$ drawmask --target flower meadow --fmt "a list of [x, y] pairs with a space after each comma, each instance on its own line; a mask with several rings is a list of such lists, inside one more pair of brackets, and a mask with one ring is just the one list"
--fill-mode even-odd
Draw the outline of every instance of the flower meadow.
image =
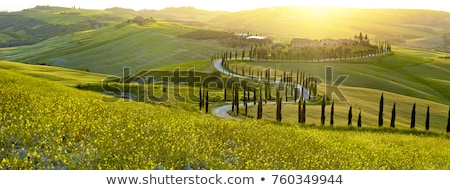
[[48, 81], [19, 74], [12, 71], [0, 70], [0, 168], [14, 170], [57, 170], [92, 169], [96, 170], [165, 169], [169, 170], [178, 169], [316, 169], [450, 169], [450, 140], [448, 135], [430, 133], [407, 133], [385, 130], [381, 131], [347, 130], [331, 130], [313, 126], [305, 126], [293, 123], [280, 123], [262, 120], [234, 121], [218, 118], [212, 115], [144, 103], [120, 101], [106, 102], [101, 94], [79, 90]]

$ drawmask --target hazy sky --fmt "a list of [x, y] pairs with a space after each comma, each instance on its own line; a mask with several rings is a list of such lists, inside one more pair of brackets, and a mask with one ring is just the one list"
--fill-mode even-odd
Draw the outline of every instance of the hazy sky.
[[364, 0], [284, 0], [238, 0], [227, 1], [227, 3], [222, 3], [222, 1], [208, 0], [122, 0], [78, 0], [74, 1], [60, 0], [1, 0], [0, 7], [0, 11], [18, 11], [27, 8], [31, 8], [37, 5], [45, 5], [69, 7], [75, 6], [78, 7], [92, 9], [103, 9], [113, 7], [118, 7], [129, 8], [137, 10], [146, 9], [162, 9], [166, 7], [192, 6], [200, 9], [211, 10], [240, 11], [238, 10], [250, 10], [263, 7], [293, 5], [306, 6], [317, 5], [334, 6], [364, 8], [400, 8], [423, 9], [440, 10], [450, 12], [450, 0], [374, 0], [370, 1]]

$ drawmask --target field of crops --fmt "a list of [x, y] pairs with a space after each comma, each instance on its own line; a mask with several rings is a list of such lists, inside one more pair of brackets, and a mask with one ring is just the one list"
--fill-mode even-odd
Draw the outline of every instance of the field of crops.
[[406, 133], [394, 130], [372, 131], [344, 127], [331, 130], [313, 126], [302, 126], [292, 123], [279, 123], [268, 121], [245, 121], [239, 122], [219, 119], [214, 116], [195, 113], [150, 104], [120, 101], [112, 103], [104, 102], [104, 97], [96, 93], [82, 91], [59, 84], [0, 69], [0, 158], [0, 168], [5, 169], [450, 169], [450, 140], [448, 135], [434, 132]]

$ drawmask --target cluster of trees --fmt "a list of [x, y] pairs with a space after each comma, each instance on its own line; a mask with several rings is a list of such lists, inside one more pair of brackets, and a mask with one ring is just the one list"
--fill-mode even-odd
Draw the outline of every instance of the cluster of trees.
[[267, 45], [261, 43], [256, 45], [251, 45], [249, 50], [236, 51], [228, 51], [224, 53], [226, 55], [217, 55], [212, 58], [217, 58], [224, 57], [228, 59], [240, 59], [242, 60], [247, 57], [251, 60], [263, 61], [302, 61], [306, 60], [313, 61], [338, 60], [363, 57], [368, 57], [373, 55], [386, 54], [392, 51], [390, 43], [384, 42], [378, 44], [371, 47], [362, 48], [359, 46], [355, 47], [347, 46], [325, 47], [307, 47], [296, 50], [291, 49], [287, 46], [280, 44], [276, 44], [271, 47]]
[[137, 16], [132, 19], [127, 21], [127, 23], [135, 23], [140, 26], [145, 26], [149, 24], [155, 23], [157, 21], [152, 17], [148, 18], [140, 17], [142, 16]]

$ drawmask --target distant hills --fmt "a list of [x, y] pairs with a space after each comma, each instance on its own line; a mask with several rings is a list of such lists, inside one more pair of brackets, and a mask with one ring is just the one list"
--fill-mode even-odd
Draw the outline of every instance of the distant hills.
[[[120, 8], [112, 8], [104, 10], [91, 10], [72, 8], [40, 6], [18, 12], [0, 12], [0, 48], [0, 59], [25, 63], [52, 65], [107, 74], [120, 74], [123, 67], [132, 67], [136, 72], [142, 69], [150, 69], [183, 62], [208, 59], [216, 53], [234, 49], [228, 45], [213, 39], [203, 40], [185, 38], [186, 34], [193, 30], [204, 29], [220, 29], [232, 32], [243, 32], [267, 36], [276, 41], [288, 41], [295, 37], [316, 39], [331, 38], [350, 38], [361, 32], [368, 35], [371, 41], [388, 41], [392, 44], [440, 49], [450, 51], [449, 39], [450, 27], [450, 13], [446, 12], [421, 10], [373, 9], [359, 9], [320, 7], [277, 7], [235, 12], [219, 12], [200, 10], [190, 7], [168, 8], [161, 10], [144, 10], [138, 11]], [[153, 21], [149, 26], [141, 26], [128, 22], [137, 18]]]
[[199, 10], [192, 7], [173, 7], [160, 10], [142, 10], [138, 11], [116, 7], [103, 10], [91, 10], [71, 8], [40, 6], [18, 12], [0, 13], [0, 47], [32, 44], [51, 37], [118, 24], [134, 17], [138, 16], [185, 24], [192, 26], [220, 28], [232, 31], [259, 33], [285, 39], [295, 37], [320, 38], [328, 37], [335, 38], [349, 38], [353, 35], [360, 32], [369, 34], [371, 38], [377, 41], [389, 41], [393, 43], [413, 46], [428, 47], [439, 47], [444, 45], [443, 35], [450, 32], [450, 13], [440, 11], [396, 9], [362, 9], [327, 7], [276, 7], [256, 9], [251, 11], [227, 12]]
[[[368, 33], [372, 39], [380, 41], [385, 40], [399, 44], [407, 44], [430, 47], [443, 45], [442, 34], [450, 32], [450, 13], [437, 11], [423, 10], [381, 9], [359, 9], [328, 7], [276, 7], [272, 8], [265, 8], [249, 11], [245, 11], [221, 15], [207, 22], [225, 28], [234, 28], [253, 32], [257, 32], [279, 36], [318, 38], [328, 37], [337, 38], [350, 38], [356, 32]], [[431, 40], [431, 45], [429, 39], [439, 38], [436, 40]]]

